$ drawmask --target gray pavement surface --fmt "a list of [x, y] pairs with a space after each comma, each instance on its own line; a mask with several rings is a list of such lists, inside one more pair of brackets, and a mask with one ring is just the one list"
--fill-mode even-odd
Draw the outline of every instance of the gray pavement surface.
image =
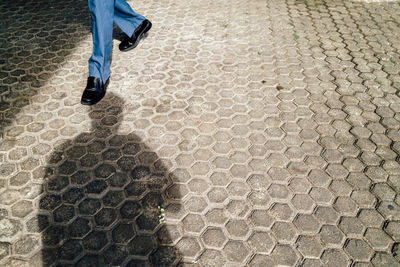
[[113, 50], [111, 82], [105, 99], [94, 107], [80, 106], [80, 97], [87, 79], [87, 61], [91, 52], [90, 20], [86, 0], [2, 0], [0, 7], [0, 266], [378, 266], [400, 266], [400, 1], [338, 0], [327, 1], [261, 0], [170, 0], [130, 2], [136, 11], [147, 16], [154, 23], [150, 34], [135, 50], [125, 53], [117, 51], [121, 33], [116, 30]]

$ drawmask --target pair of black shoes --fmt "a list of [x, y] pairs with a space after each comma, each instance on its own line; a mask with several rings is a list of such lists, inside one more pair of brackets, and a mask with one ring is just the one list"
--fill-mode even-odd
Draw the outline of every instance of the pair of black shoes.
[[[105, 83], [99, 78], [90, 76], [87, 81], [87, 84], [82, 96], [81, 100], [81, 104], [86, 105], [93, 105], [99, 102], [105, 95], [106, 91], [109, 82], [109, 78]], [[135, 30], [131, 37], [128, 37], [122, 40], [119, 46], [120, 51], [125, 52], [134, 49], [138, 44], [140, 40], [147, 36], [147, 32], [152, 28], [152, 24], [149, 20], [145, 19]]]

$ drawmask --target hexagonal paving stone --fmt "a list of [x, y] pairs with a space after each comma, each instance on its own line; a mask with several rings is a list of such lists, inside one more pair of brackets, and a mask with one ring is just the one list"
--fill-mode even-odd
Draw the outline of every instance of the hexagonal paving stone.
[[105, 181], [96, 179], [96, 180], [91, 181], [90, 183], [86, 185], [86, 192], [89, 194], [100, 194], [105, 190], [107, 189], [107, 184]]
[[389, 222], [385, 229], [386, 233], [388, 233], [391, 237], [393, 239], [396, 241], [400, 241], [400, 222], [390, 221], [392, 222]]
[[273, 232], [275, 237], [278, 242], [286, 243], [290, 243], [295, 241], [297, 237], [298, 234], [296, 230], [292, 225], [291, 223], [281, 222], [275, 222], [271, 229]]
[[192, 232], [199, 233], [201, 232], [205, 225], [203, 220], [201, 216], [200, 215], [192, 214], [188, 214], [182, 221], [183, 226], [183, 230], [186, 232]]
[[361, 207], [371, 208], [375, 206], [376, 202], [377, 201], [375, 196], [371, 193], [365, 190], [366, 191], [362, 190], [364, 191], [358, 190], [360, 191], [353, 191], [351, 195], [351, 198]]
[[329, 185], [329, 189], [337, 196], [340, 196], [344, 198], [345, 200], [348, 195], [349, 197], [353, 189], [350, 184], [343, 180], [335, 180]]
[[218, 266], [222, 266], [225, 264], [226, 260], [221, 252], [217, 250], [207, 249], [206, 249], [199, 258], [198, 261], [198, 263], [202, 266], [210, 267], [218, 265]]
[[138, 180], [146, 178], [150, 173], [150, 169], [146, 166], [137, 166], [132, 170], [130, 174], [131, 176], [134, 180]]
[[247, 202], [243, 200], [232, 200], [226, 205], [226, 209], [227, 213], [235, 217], [238, 217], [243, 218], [247, 215], [250, 210], [249, 206]]
[[271, 182], [270, 181], [267, 177], [266, 175], [254, 174], [253, 174], [248, 178], [247, 182], [253, 190], [267, 190]]
[[140, 182], [133, 181], [126, 185], [126, 186], [124, 191], [127, 197], [140, 197], [145, 194], [146, 190], [146, 187], [144, 183]]
[[316, 259], [312, 259], [306, 258], [303, 262], [302, 266], [319, 267], [320, 267], [324, 266], [322, 262], [320, 261], [322, 260]]
[[205, 216], [207, 223], [212, 225], [216, 224], [217, 225], [221, 225], [225, 224], [228, 219], [228, 218], [225, 213], [225, 210], [223, 209], [213, 209], [209, 211], [208, 211]]
[[310, 175], [309, 173], [308, 178], [312, 184], [316, 186], [323, 187], [323, 188], [328, 186], [332, 180], [332, 178], [326, 173], [321, 170], [311, 170]]
[[128, 246], [129, 252], [131, 255], [144, 256], [148, 255], [155, 247], [155, 244], [151, 236], [144, 235], [141, 235], [137, 236], [129, 242]]
[[207, 194], [207, 196], [210, 201], [210, 202], [217, 203], [221, 203], [225, 201], [225, 200], [228, 196], [228, 194], [225, 188], [217, 187], [213, 187]]
[[313, 187], [310, 192], [310, 195], [317, 204], [327, 205], [331, 204], [334, 200], [334, 196], [333, 195], [328, 189], [316, 187]]
[[385, 219], [394, 220], [400, 220], [400, 206], [393, 202], [382, 201], [379, 205], [378, 210], [384, 217]]
[[248, 197], [249, 201], [255, 206], [266, 208], [268, 208], [271, 204], [271, 198], [267, 192], [261, 191], [255, 191], [251, 193], [250, 193]]
[[362, 223], [358, 218], [350, 217], [342, 217], [340, 221], [338, 226], [342, 232], [348, 236], [362, 236], [364, 232], [365, 228]]
[[270, 216], [269, 215], [267, 211], [263, 210], [254, 210], [250, 216], [250, 220], [253, 226], [255, 227], [270, 228], [274, 222], [274, 219]]
[[247, 195], [250, 191], [250, 190], [247, 184], [242, 182], [237, 181], [233, 181], [228, 185], [227, 189], [230, 195], [234, 196], [238, 196], [238, 197]]
[[259, 232], [257, 231], [252, 234], [248, 240], [249, 245], [253, 250], [254, 251], [258, 253], [270, 253], [274, 247], [276, 243], [276, 241], [268, 233], [264, 232]]
[[128, 266], [153, 266], [151, 265], [158, 266], [170, 266], [174, 264], [177, 261], [178, 257], [176, 249], [173, 247], [159, 246], [149, 257], [151, 264], [145, 261], [141, 260], [133, 260], [128, 263]]
[[390, 248], [392, 246], [393, 242], [392, 240], [383, 230], [375, 228], [368, 228], [365, 234], [365, 238], [374, 250], [386, 250]]
[[226, 256], [229, 261], [239, 263], [243, 263], [250, 255], [250, 250], [245, 246], [243, 242], [237, 241], [229, 241], [225, 246], [223, 250]]
[[26, 200], [22, 200], [16, 203], [11, 207], [12, 215], [16, 217], [22, 218], [26, 216], [33, 211], [33, 206], [31, 202]]
[[227, 231], [231, 236], [236, 237], [244, 237], [248, 234], [249, 230], [249, 228], [246, 222], [247, 221], [242, 220], [232, 219], [225, 225]]
[[268, 189], [269, 196], [272, 198], [279, 199], [286, 199], [290, 198], [290, 195], [288, 190], [286, 186], [278, 184], [271, 184], [271, 185]]
[[104, 251], [104, 255], [103, 253], [105, 263], [109, 265], [121, 265], [123, 261], [127, 258], [129, 254], [128, 249], [124, 246], [117, 245], [113, 244]]
[[51, 194], [47, 194], [40, 199], [40, 201], [39, 205], [41, 209], [48, 210], [52, 210], [61, 204], [61, 200], [60, 196]]
[[210, 177], [211, 182], [216, 186], [224, 186], [228, 185], [231, 181], [231, 176], [228, 174], [221, 172], [213, 172]]
[[305, 214], [300, 214], [295, 218], [294, 222], [295, 226], [303, 233], [316, 233], [320, 230], [319, 229], [321, 226], [319, 222], [313, 215]]
[[370, 227], [379, 227], [384, 221], [383, 217], [375, 210], [369, 209], [365, 209], [361, 210], [358, 216], [358, 218], [362, 221], [365, 226]]
[[323, 243], [329, 246], [334, 246], [341, 247], [345, 239], [344, 235], [336, 226], [332, 225], [323, 225], [320, 232], [320, 238]]
[[135, 232], [134, 228], [132, 224], [119, 223], [112, 231], [112, 238], [115, 243], [127, 243], [130, 239], [134, 237], [135, 233]]
[[171, 245], [177, 242], [182, 236], [180, 227], [177, 226], [172, 224], [163, 224], [156, 233], [158, 244], [165, 245]]
[[43, 232], [42, 237], [42, 242], [44, 246], [54, 246], [59, 244], [61, 240], [62, 240], [65, 238], [65, 234], [66, 234], [63, 228], [64, 227], [61, 227], [52, 225], [49, 227]]
[[275, 203], [270, 210], [270, 214], [275, 218], [280, 221], [289, 221], [293, 215], [293, 211], [291, 207], [288, 204], [284, 203]]
[[317, 236], [300, 236], [300, 237], [297, 243], [297, 248], [304, 257], [319, 258], [323, 250], [323, 248], [319, 241]]
[[66, 223], [75, 217], [75, 210], [74, 206], [66, 204], [64, 204], [55, 210], [54, 211], [53, 215], [55, 223], [56, 222], [61, 223], [61, 222]]
[[72, 187], [71, 188], [64, 192], [64, 193], [62, 196], [62, 200], [66, 203], [73, 204], [79, 202], [85, 195], [84, 191], [82, 188]]
[[334, 207], [327, 206], [329, 207], [324, 206], [320, 206], [318, 207], [317, 207], [314, 213], [316, 218], [322, 223], [327, 224], [333, 224], [337, 223], [339, 219], [339, 214], [332, 208]]
[[287, 170], [283, 168], [272, 167], [268, 172], [269, 177], [273, 180], [278, 180], [276, 181], [284, 182], [288, 180], [291, 176]]
[[83, 250], [83, 248], [79, 241], [80, 240], [68, 240], [59, 248], [57, 256], [60, 258], [60, 259], [70, 261], [74, 260], [76, 256], [80, 254]]
[[398, 265], [398, 261], [390, 254], [382, 252], [377, 252], [372, 259], [371, 262], [374, 266], [380, 266], [378, 265], [387, 266], [394, 266]]
[[185, 203], [185, 205], [188, 211], [193, 212], [201, 213], [202, 212], [206, 209], [207, 205], [207, 203], [203, 197], [195, 196], [190, 197]]
[[12, 177], [11, 178], [9, 182], [11, 186], [17, 186], [15, 187], [23, 186], [29, 182], [31, 174], [27, 172], [19, 172], [19, 173]]
[[315, 204], [313, 200], [307, 195], [300, 194], [296, 194], [291, 201], [292, 204], [298, 211], [306, 213], [311, 213], [315, 206]]
[[156, 228], [160, 223], [160, 217], [159, 219], [160, 214], [160, 210], [152, 209], [150, 210], [145, 210], [141, 215], [140, 214], [136, 220], [138, 228], [141, 230], [152, 231], [154, 231]]
[[287, 245], [277, 245], [272, 252], [271, 256], [276, 264], [290, 266], [294, 266], [297, 262], [299, 259], [299, 257], [295, 252], [291, 246]]
[[348, 266], [349, 264], [349, 258], [342, 250], [329, 248], [325, 250], [322, 255], [321, 258], [322, 263], [326, 266]]
[[115, 207], [119, 205], [123, 200], [124, 199], [124, 195], [123, 191], [119, 190], [112, 191], [110, 190], [102, 199], [103, 204], [108, 207]]
[[164, 206], [165, 216], [168, 218], [176, 219], [177, 220], [181, 220], [184, 216], [186, 214], [186, 210], [184, 206], [184, 205], [177, 203], [172, 203], [165, 207]]
[[106, 232], [100, 231], [93, 231], [83, 239], [82, 244], [85, 249], [95, 251], [99, 251], [106, 245], [107, 241]]
[[197, 239], [188, 237], [183, 237], [177, 244], [176, 246], [179, 251], [184, 255], [187, 257], [194, 257], [200, 253], [201, 249], [201, 247]]
[[47, 184], [47, 187], [49, 191], [59, 192], [60, 191], [67, 186], [68, 186], [69, 182], [69, 180], [67, 176], [55, 176], [57, 177], [52, 177]]
[[272, 259], [271, 256], [269, 256], [262, 254], [256, 254], [252, 259], [249, 264], [249, 266], [255, 267], [256, 266], [274, 266], [275, 264]]
[[30, 219], [26, 222], [27, 231], [29, 232], [33, 232], [37, 233], [41, 232], [46, 229], [49, 225], [49, 216], [44, 214], [37, 214], [37, 216], [35, 216]]
[[200, 194], [206, 191], [209, 187], [207, 183], [204, 180], [200, 179], [192, 179], [188, 184], [188, 188], [194, 193]]
[[80, 217], [79, 217], [74, 220], [75, 221], [70, 222], [67, 229], [70, 236], [70, 237], [74, 238], [74, 237], [78, 238], [79, 237], [81, 238], [91, 231], [91, 223], [87, 219]]
[[16, 254], [26, 256], [30, 253], [32, 252], [39, 247], [39, 237], [34, 235], [27, 235], [18, 239], [12, 246]]
[[100, 209], [101, 205], [100, 201], [97, 199], [86, 198], [86, 199], [81, 202], [78, 207], [79, 213], [83, 215], [92, 215], [94, 214]]
[[345, 247], [346, 252], [355, 260], [358, 261], [369, 261], [373, 255], [373, 251], [365, 241], [358, 239], [351, 239], [347, 244]]
[[204, 233], [202, 236], [202, 239], [205, 245], [214, 248], [222, 248], [222, 247], [225, 243], [227, 240], [227, 238], [223, 232], [220, 228], [208, 228]]
[[191, 171], [193, 175], [205, 175], [209, 172], [210, 168], [208, 164], [209, 163], [201, 162], [197, 162], [191, 167]]
[[94, 218], [96, 223], [96, 225], [103, 227], [109, 226], [116, 220], [117, 216], [116, 210], [108, 208], [103, 208], [96, 214]]
[[77, 171], [76, 173], [71, 176], [71, 182], [72, 184], [76, 184], [80, 185], [85, 184], [91, 180], [92, 179], [90, 173], [91, 172], [85, 171]]
[[117, 172], [118, 173], [114, 173], [108, 180], [107, 178], [107, 184], [108, 182], [109, 186], [116, 187], [123, 187], [128, 182], [128, 178], [126, 174], [125, 173], [121, 173]]
[[358, 210], [357, 204], [350, 198], [348, 197], [338, 197], [335, 202], [333, 206], [338, 212], [344, 215], [351, 216], [355, 216]]
[[0, 242], [0, 260], [4, 259], [6, 257], [10, 254], [10, 244], [6, 242]]

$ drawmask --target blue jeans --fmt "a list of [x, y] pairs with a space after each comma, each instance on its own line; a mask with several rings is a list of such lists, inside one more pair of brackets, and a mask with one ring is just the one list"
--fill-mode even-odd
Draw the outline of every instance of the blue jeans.
[[92, 76], [101, 78], [103, 82], [106, 82], [110, 75], [110, 60], [112, 49], [112, 38], [113, 26], [114, 22], [127, 36], [131, 37], [134, 31], [145, 19], [142, 15], [135, 13], [125, 0], [88, 0], [90, 15], [91, 13], [92, 27], [93, 47], [93, 51], [89, 61], [89, 76]]

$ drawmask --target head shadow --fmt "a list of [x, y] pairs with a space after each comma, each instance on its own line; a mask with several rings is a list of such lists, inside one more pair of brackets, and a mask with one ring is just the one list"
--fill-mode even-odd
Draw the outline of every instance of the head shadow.
[[155, 152], [151, 151], [135, 133], [120, 135], [117, 131], [123, 118], [123, 100], [115, 95], [109, 95], [97, 105], [90, 108], [91, 130], [61, 144], [57, 147], [48, 160], [44, 189], [39, 205], [39, 214], [37, 218], [42, 236], [42, 256], [43, 266], [63, 266], [67, 265], [88, 266], [172, 266], [180, 260], [179, 252], [173, 245], [175, 241], [171, 237], [167, 225], [163, 223], [164, 209], [167, 205], [179, 206], [165, 194], [165, 190], [172, 184], [174, 179]]

